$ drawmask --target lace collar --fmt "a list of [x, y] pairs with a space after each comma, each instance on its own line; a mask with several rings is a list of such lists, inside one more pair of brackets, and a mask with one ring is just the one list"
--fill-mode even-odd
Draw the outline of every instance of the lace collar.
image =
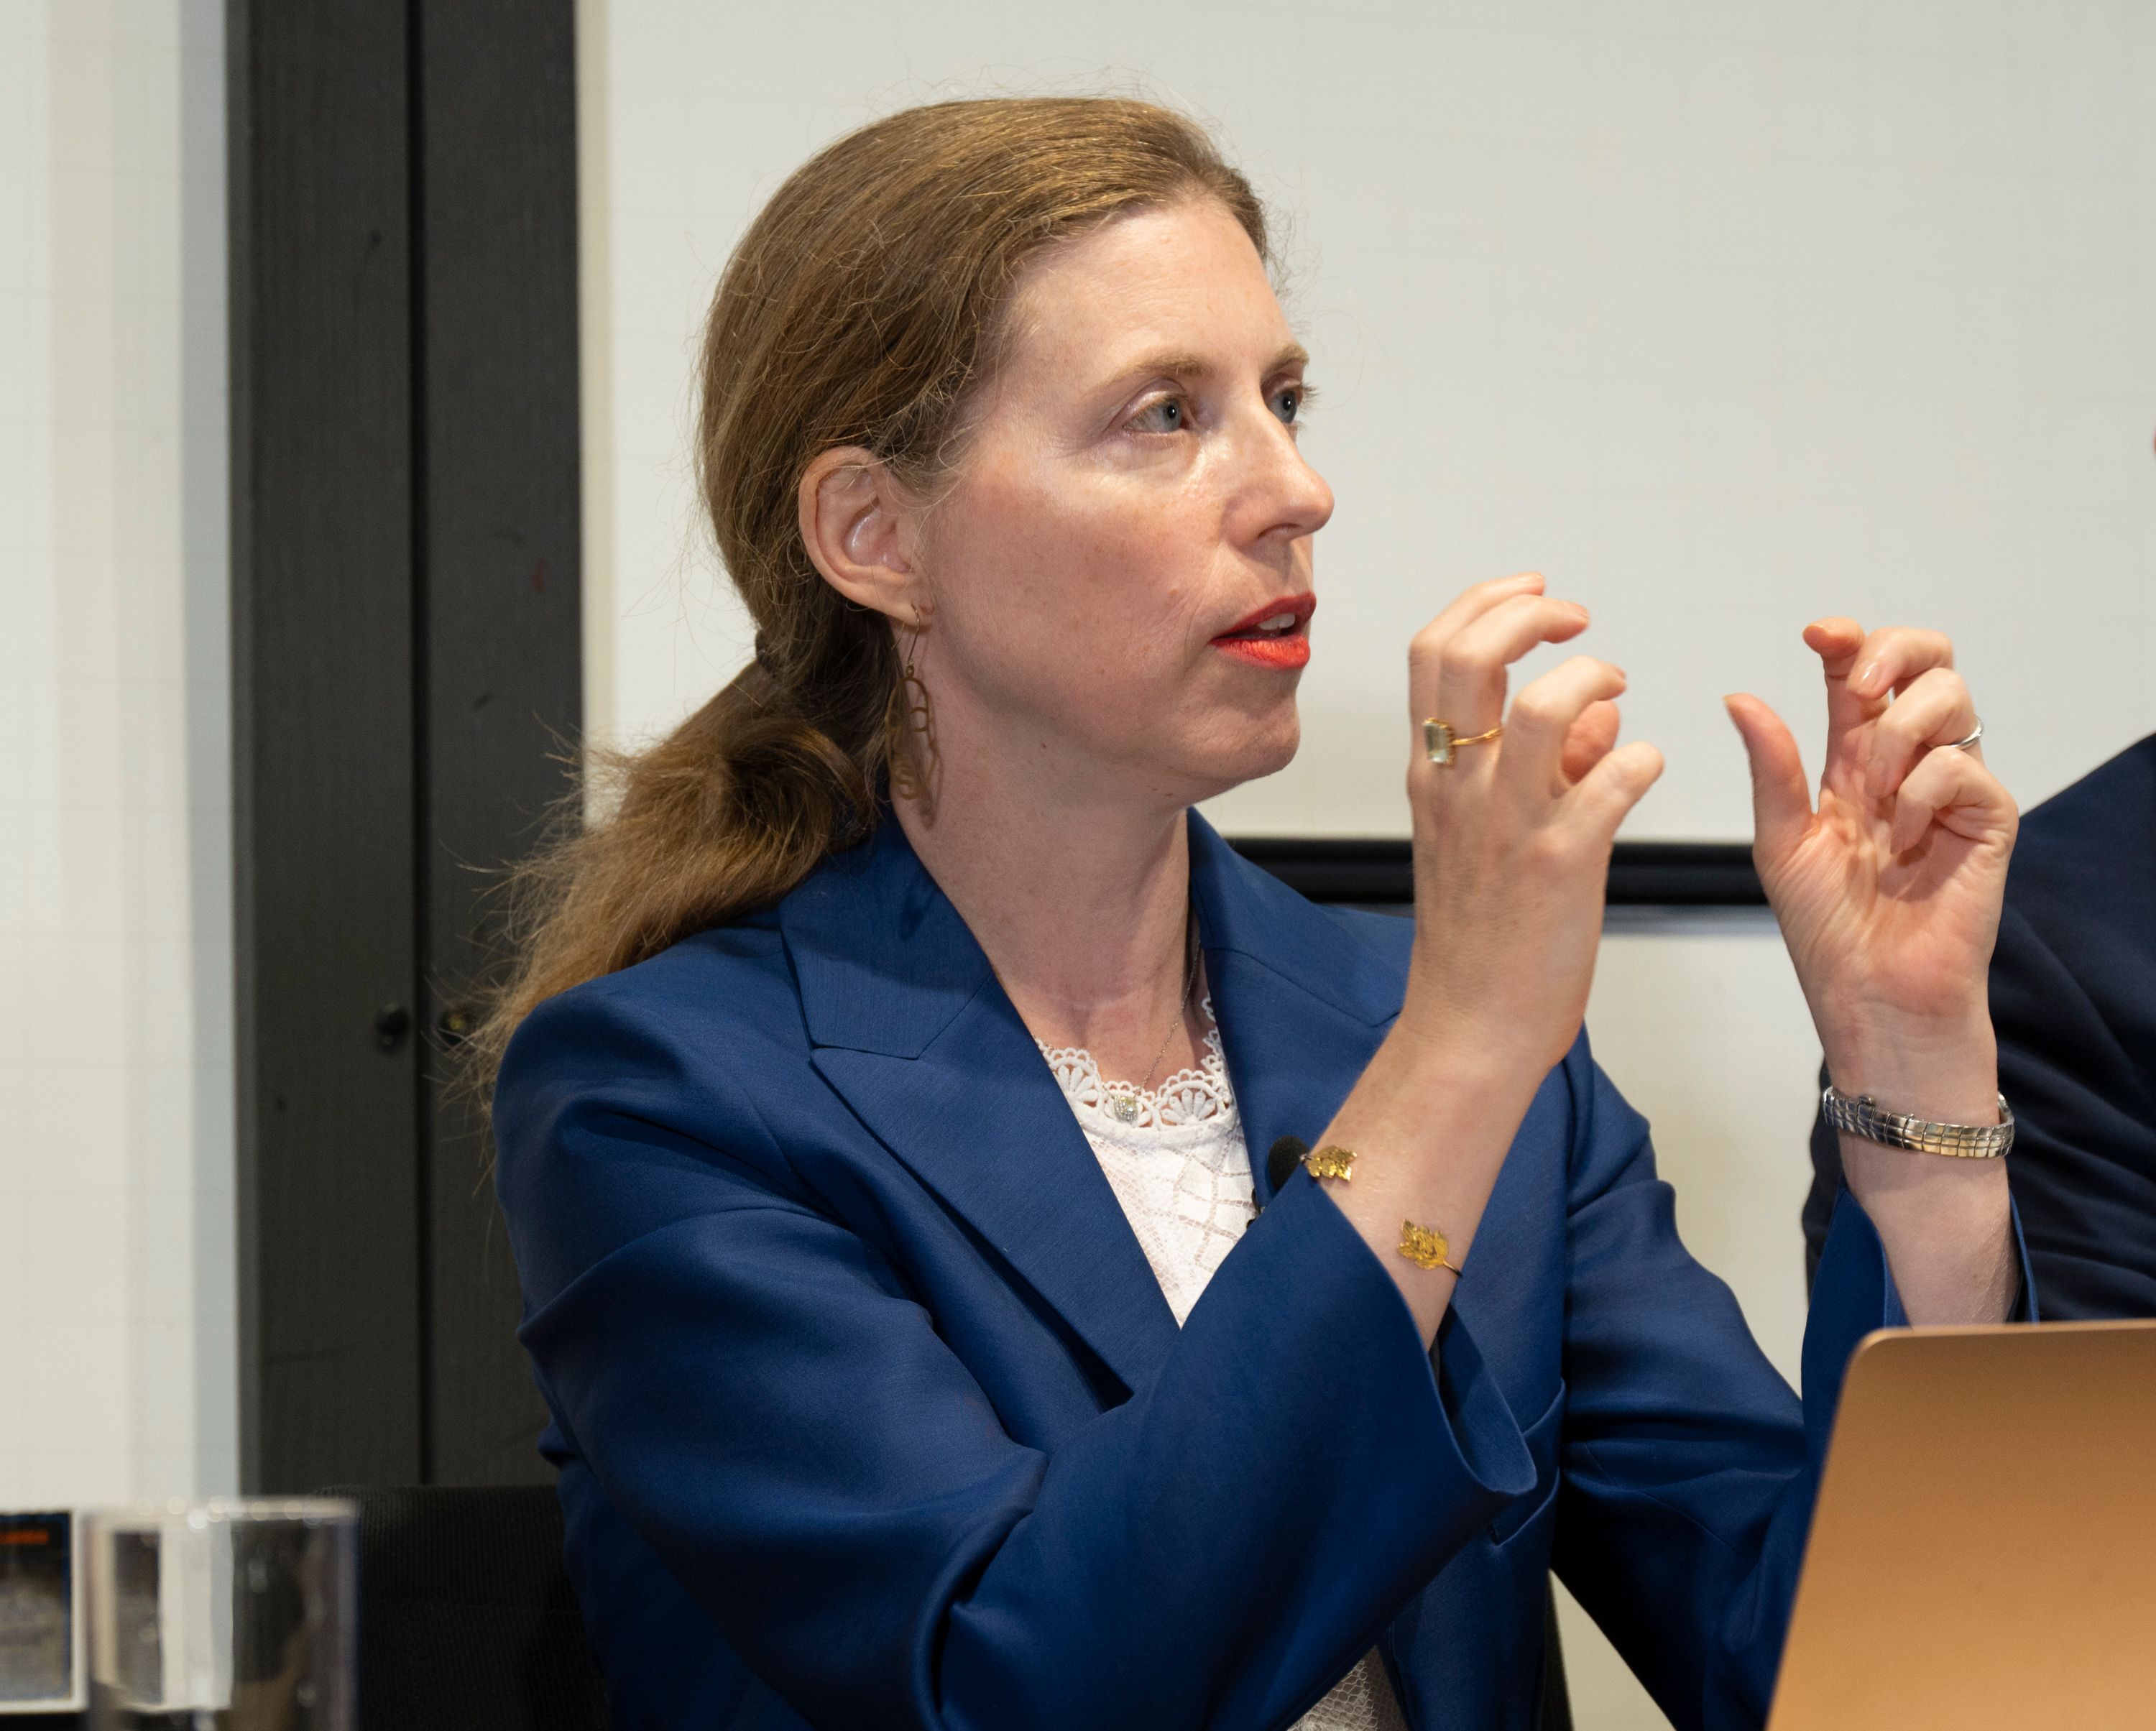
[[[1211, 1024], [1204, 1037], [1204, 1052], [1198, 1066], [1179, 1069], [1152, 1088], [1141, 1091], [1130, 1083], [1105, 1079], [1091, 1052], [1079, 1047], [1051, 1047], [1036, 1039], [1036, 1045], [1081, 1120], [1116, 1129], [1165, 1129], [1225, 1122], [1235, 1114], [1235, 1104], [1219, 1027]], [[1118, 1109], [1118, 1101], [1135, 1097], [1136, 1112], [1128, 1115]], [[1207, 1022], [1214, 1022], [1209, 994], [1200, 1005]]]

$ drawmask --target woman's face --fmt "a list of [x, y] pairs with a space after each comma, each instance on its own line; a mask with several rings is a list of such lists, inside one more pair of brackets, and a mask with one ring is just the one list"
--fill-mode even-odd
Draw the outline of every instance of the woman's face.
[[[1286, 766], [1300, 737], [1295, 700], [1314, 604], [1312, 538], [1332, 514], [1332, 494], [1296, 446], [1305, 363], [1253, 245], [1232, 216], [1209, 200], [1134, 213], [1045, 256], [1020, 279], [1004, 361], [976, 405], [958, 476], [926, 520], [920, 547], [935, 615], [919, 659], [938, 714], [942, 748], [1018, 750], [1068, 792], [1114, 790], [1182, 805]], [[940, 718], [956, 710], [988, 738], [957, 740]]]

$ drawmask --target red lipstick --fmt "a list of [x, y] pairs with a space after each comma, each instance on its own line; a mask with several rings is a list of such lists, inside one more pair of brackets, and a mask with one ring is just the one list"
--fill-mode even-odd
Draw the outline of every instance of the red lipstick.
[[1311, 651], [1306, 627], [1317, 603], [1314, 595], [1304, 592], [1276, 599], [1255, 610], [1212, 640], [1214, 647], [1261, 668], [1286, 671], [1297, 670], [1307, 664]]

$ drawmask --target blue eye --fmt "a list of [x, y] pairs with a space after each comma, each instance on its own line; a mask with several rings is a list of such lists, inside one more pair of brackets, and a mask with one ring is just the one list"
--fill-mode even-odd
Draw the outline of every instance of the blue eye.
[[1288, 387], [1276, 393], [1273, 402], [1275, 412], [1285, 424], [1294, 425], [1296, 421], [1305, 393], [1300, 387]]
[[1183, 400], [1173, 396], [1158, 399], [1142, 408], [1134, 419], [1134, 424], [1142, 430], [1151, 432], [1173, 433], [1183, 430], [1187, 426], [1187, 415]]

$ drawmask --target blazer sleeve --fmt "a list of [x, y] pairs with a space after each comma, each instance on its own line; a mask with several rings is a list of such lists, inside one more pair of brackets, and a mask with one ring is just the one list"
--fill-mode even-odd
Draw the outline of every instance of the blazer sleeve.
[[1803, 1348], [1801, 1402], [1754, 1344], [1730, 1290], [1691, 1257], [1676, 1232], [1671, 1188], [1657, 1177], [1645, 1122], [1625, 1104], [1581, 1047], [1569, 1061], [1581, 1101], [1571, 1179], [1565, 1365], [1568, 1389], [1554, 1566], [1680, 1731], [1759, 1726], [1766, 1717], [1840, 1384], [1851, 1355], [1867, 1332], [1907, 1323], [1877, 1232], [1852, 1195], [1840, 1191], [1819, 1265]]
[[664, 1038], [598, 984], [542, 1006], [516, 1039], [497, 1099], [500, 1186], [528, 1298], [523, 1337], [559, 1421], [614, 1507], [659, 1554], [746, 1661], [808, 1720], [843, 1726], [972, 1728], [1247, 1725], [1285, 1723], [1366, 1649], [1385, 1617], [1535, 1476], [1511, 1411], [1463, 1329], [1450, 1332], [1435, 1370], [1392, 1280], [1319, 1186], [1298, 1177], [1257, 1220], [1211, 1281], [1155, 1382], [1048, 1452], [1015, 1442], [897, 1270], [803, 1191], [746, 1102], [696, 1099], [692, 1119]]

